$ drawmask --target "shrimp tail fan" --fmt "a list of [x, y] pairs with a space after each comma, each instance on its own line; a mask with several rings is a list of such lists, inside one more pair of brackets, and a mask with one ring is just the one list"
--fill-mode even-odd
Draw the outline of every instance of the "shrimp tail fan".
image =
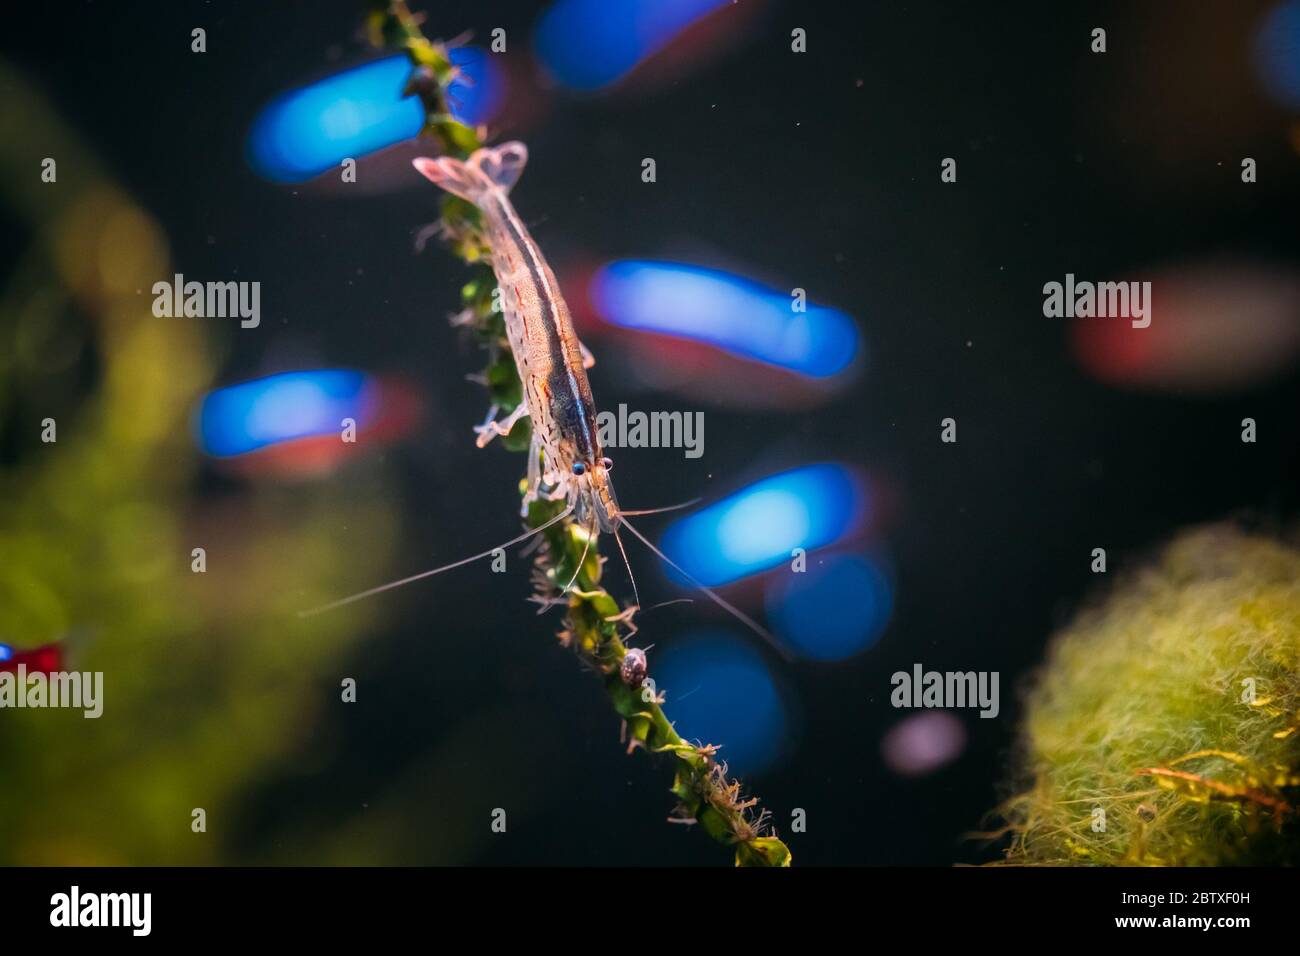
[[448, 192], [477, 205], [481, 205], [486, 195], [495, 190], [508, 193], [518, 180], [526, 164], [528, 155], [526, 146], [517, 140], [495, 147], [487, 147], [477, 150], [466, 161], [450, 157], [419, 157], [412, 162], [418, 171], [436, 185]]

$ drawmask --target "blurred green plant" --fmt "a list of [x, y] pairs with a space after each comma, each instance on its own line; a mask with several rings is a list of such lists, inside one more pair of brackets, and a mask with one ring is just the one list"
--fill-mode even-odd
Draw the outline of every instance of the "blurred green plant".
[[[678, 799], [674, 820], [698, 824], [714, 839], [733, 848], [737, 866], [789, 866], [792, 856], [784, 843], [769, 832], [767, 813], [758, 809], [757, 799], [743, 797], [740, 782], [730, 778], [713, 745], [694, 745], [680, 738], [661, 707], [663, 699], [629, 659], [626, 639], [634, 630], [635, 606], [623, 608], [600, 584], [603, 560], [584, 529], [570, 518], [543, 532], [545, 543], [534, 558], [535, 599], [547, 605], [564, 600], [567, 617], [559, 638], [600, 674], [612, 705], [625, 724], [630, 748], [639, 747], [670, 756], [676, 766], [672, 792]], [[521, 400], [521, 386], [505, 332], [503, 315], [492, 306], [496, 280], [490, 265], [491, 253], [476, 206], [448, 194], [442, 201], [439, 229], [450, 251], [473, 269], [461, 292], [462, 310], [454, 322], [471, 328], [489, 357], [481, 376], [492, 404], [509, 413]], [[458, 75], [445, 43], [426, 39], [421, 28], [422, 17], [411, 12], [405, 0], [368, 0], [367, 30], [373, 46], [405, 51], [415, 69], [406, 93], [419, 97], [426, 114], [424, 133], [442, 154], [464, 159], [487, 142], [486, 130], [469, 128], [453, 118], [447, 90]], [[530, 527], [538, 527], [562, 511], [562, 502], [533, 501], [526, 520]], [[504, 441], [511, 450], [527, 451], [531, 429], [517, 426]], [[576, 586], [562, 598], [563, 588], [576, 575]]]
[[[202, 322], [159, 319], [151, 313], [150, 285], [173, 272], [163, 231], [98, 165], [93, 151], [58, 120], [58, 112], [15, 70], [0, 59], [0, 200], [29, 237], [0, 291], [0, 641], [22, 648], [62, 641], [69, 669], [104, 672], [104, 714], [88, 721], [79, 710], [0, 711], [0, 863], [35, 865], [158, 865], [227, 862], [242, 802], [260, 780], [300, 749], [320, 707], [336, 699], [339, 663], [364, 635], [355, 616], [294, 628], [294, 612], [342, 587], [353, 545], [385, 564], [397, 529], [388, 506], [355, 502], [328, 487], [250, 487], [242, 494], [203, 498], [197, 493], [198, 457], [190, 426], [191, 412], [212, 381], [221, 351]], [[191, 572], [191, 549], [206, 548], [207, 573]], [[205, 809], [209, 833], [193, 831], [193, 809]], [[56, 424], [55, 442], [39, 440], [46, 417]], [[41, 181], [45, 158], [55, 159], [56, 181]]]

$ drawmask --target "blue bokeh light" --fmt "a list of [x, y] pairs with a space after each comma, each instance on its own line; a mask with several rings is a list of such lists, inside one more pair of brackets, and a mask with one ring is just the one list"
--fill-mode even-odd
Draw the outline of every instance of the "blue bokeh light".
[[199, 410], [196, 423], [199, 445], [208, 454], [220, 457], [239, 455], [281, 442], [324, 434], [341, 434], [343, 418], [354, 418], [360, 430], [370, 422], [376, 405], [375, 388], [364, 373], [348, 370], [317, 370], [285, 373], [216, 390], [206, 396]]
[[[425, 116], [419, 98], [402, 96], [413, 68], [404, 54], [377, 60], [343, 71], [309, 85], [282, 94], [265, 107], [255, 120], [247, 140], [250, 165], [262, 176], [279, 182], [303, 182], [339, 165], [346, 158], [357, 158], [419, 135]], [[499, 72], [486, 52], [476, 47], [457, 47], [450, 51], [451, 58], [464, 73], [467, 80], [457, 80], [450, 89], [455, 118], [471, 126], [485, 121], [496, 109], [502, 94]]]
[[617, 326], [704, 341], [734, 355], [755, 360], [815, 378], [825, 378], [841, 372], [851, 364], [859, 350], [858, 329], [850, 316], [835, 309], [808, 303], [806, 312], [794, 312], [791, 295], [724, 272], [690, 265], [642, 260], [619, 260], [600, 269], [591, 280], [590, 293], [592, 304], [605, 320]]
[[570, 88], [587, 91], [600, 89], [621, 79], [642, 61], [661, 49], [690, 24], [716, 9], [727, 5], [733, 0], [560, 0], [546, 11], [539, 24], [535, 40], [538, 55], [549, 71], [559, 82]]
[[865, 511], [865, 490], [852, 472], [840, 465], [826, 463], [807, 466], [771, 476], [668, 526], [662, 539], [662, 550], [695, 579], [708, 586], [724, 584], [790, 561], [795, 547], [811, 550], [837, 541], [855, 526]]
[[1265, 88], [1278, 103], [1292, 109], [1300, 109], [1300, 0], [1290, 0], [1272, 9], [1262, 21], [1255, 39], [1255, 62], [1257, 71]]
[[0, 662], [8, 661], [13, 657], [13, 650], [11, 646], [6, 644], [0, 643]]
[[748, 643], [722, 631], [692, 632], [663, 650], [652, 652], [650, 671], [657, 689], [666, 693], [664, 711], [684, 740], [721, 746], [719, 756], [739, 775], [753, 775], [768, 767], [781, 754], [788, 731], [788, 713], [769, 670], [759, 654]]
[[820, 661], [838, 661], [853, 656], [874, 644], [889, 621], [893, 607], [893, 587], [889, 576], [880, 561], [864, 555], [841, 553], [808, 560], [806, 572], [788, 574], [772, 581], [767, 593], [768, 615], [783, 642], [803, 656]]

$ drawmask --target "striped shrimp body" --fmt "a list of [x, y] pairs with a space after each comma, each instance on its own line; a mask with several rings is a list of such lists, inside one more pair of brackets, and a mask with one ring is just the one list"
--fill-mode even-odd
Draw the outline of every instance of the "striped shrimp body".
[[528, 415], [532, 424], [528, 486], [522, 509], [526, 516], [529, 503], [539, 497], [566, 501], [566, 508], [552, 519], [490, 550], [335, 601], [304, 614], [315, 614], [464, 565], [523, 541], [572, 515], [588, 530], [587, 548], [600, 532], [614, 534], [634, 591], [636, 586], [618, 530], [626, 527], [636, 538], [720, 606], [785, 653], [765, 629], [692, 577], [628, 522], [627, 517], [670, 510], [623, 511], [618, 506], [609, 476], [612, 463], [600, 449], [595, 407], [586, 371], [593, 361], [578, 339], [557, 279], [508, 198], [528, 159], [525, 144], [511, 141], [498, 147], [480, 149], [464, 161], [448, 157], [415, 159], [415, 168], [438, 186], [480, 208], [491, 248], [508, 338], [522, 385], [522, 401], [506, 418], [498, 421], [494, 407], [483, 425], [476, 428], [480, 448], [499, 435], [507, 435], [520, 418]]
[[507, 333], [522, 386], [523, 401], [507, 418], [495, 422], [495, 408], [486, 423], [478, 428], [480, 448], [497, 435], [507, 435], [519, 417], [531, 418], [533, 442], [529, 458], [529, 485], [523, 508], [540, 495], [566, 499], [580, 523], [610, 533], [619, 527], [620, 513], [609, 476], [611, 461], [601, 453], [594, 404], [586, 370], [593, 362], [579, 340], [554, 274], [507, 195], [527, 163], [527, 150], [523, 143], [511, 142], [495, 148], [478, 149], [466, 162], [447, 157], [416, 159], [417, 170], [445, 190], [475, 204], [481, 210], [491, 248]]

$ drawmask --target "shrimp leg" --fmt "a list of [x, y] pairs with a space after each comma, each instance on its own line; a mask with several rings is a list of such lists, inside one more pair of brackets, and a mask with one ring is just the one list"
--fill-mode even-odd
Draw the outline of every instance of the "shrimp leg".
[[520, 514], [527, 518], [531, 502], [536, 500], [555, 501], [564, 500], [569, 497], [570, 491], [562, 473], [548, 468], [546, 464], [545, 447], [538, 434], [534, 432], [530, 441], [527, 483]]
[[476, 443], [478, 448], [482, 448], [489, 444], [495, 436], [508, 436], [516, 422], [521, 418], [529, 414], [526, 402], [522, 401], [507, 417], [499, 422], [494, 419], [499, 407], [494, 405], [489, 409], [489, 413], [483, 425], [475, 426], [474, 430], [477, 435]]
[[521, 510], [521, 515], [527, 517], [531, 503], [539, 498], [539, 489], [542, 478], [541, 456], [542, 452], [540, 439], [535, 430], [531, 438], [528, 454], [528, 461], [527, 486], [523, 499]]

